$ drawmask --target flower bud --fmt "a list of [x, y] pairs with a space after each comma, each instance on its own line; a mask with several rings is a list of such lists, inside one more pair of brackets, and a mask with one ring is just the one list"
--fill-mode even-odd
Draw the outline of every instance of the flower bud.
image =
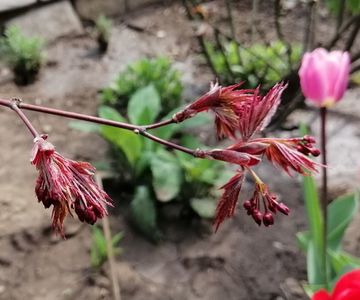
[[274, 220], [273, 216], [270, 212], [266, 212], [263, 217], [263, 224], [267, 227], [274, 224]]
[[252, 216], [255, 222], [260, 226], [262, 221], [262, 214], [259, 210], [255, 209], [254, 209], [252, 213]]
[[250, 200], [246, 200], [243, 204], [243, 206], [245, 210], [250, 211], [252, 209], [252, 205]]
[[282, 203], [278, 203], [277, 206], [277, 210], [286, 215], [288, 215], [290, 211], [290, 210], [286, 205]]

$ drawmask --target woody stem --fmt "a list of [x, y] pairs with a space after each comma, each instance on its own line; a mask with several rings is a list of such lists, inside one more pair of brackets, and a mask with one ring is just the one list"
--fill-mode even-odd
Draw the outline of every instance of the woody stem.
[[36, 129], [34, 127], [31, 122], [23, 112], [19, 108], [20, 101], [16, 99], [14, 99], [9, 103], [8, 107], [10, 107], [19, 117], [24, 123], [29, 130], [33, 136], [35, 138], [40, 136]]
[[14, 100], [0, 99], [0, 106], [8, 107], [14, 110], [24, 122], [34, 137], [40, 136], [39, 134], [32, 125], [31, 123], [24, 114], [21, 109], [33, 111], [63, 117], [85, 121], [98, 124], [110, 126], [132, 131], [167, 147], [198, 157], [197, 153], [199, 153], [199, 151], [184, 147], [171, 142], [166, 140], [164, 140], [151, 134], [146, 131], [148, 129], [153, 129], [161, 127], [176, 122], [172, 119], [148, 125], [140, 126], [106, 119], [62, 110], [45, 107], [37, 105], [27, 104], [22, 102], [18, 100]]
[[[327, 272], [327, 230], [328, 216], [327, 212], [328, 200], [327, 177], [327, 168], [325, 167], [322, 170], [322, 184], [321, 203], [323, 218], [323, 255], [322, 260], [323, 258], [323, 263], [325, 283], [326, 288], [328, 287]], [[326, 122], [327, 108], [323, 106], [320, 110], [321, 122], [321, 142], [322, 164], [325, 166], [327, 165], [326, 144]]]

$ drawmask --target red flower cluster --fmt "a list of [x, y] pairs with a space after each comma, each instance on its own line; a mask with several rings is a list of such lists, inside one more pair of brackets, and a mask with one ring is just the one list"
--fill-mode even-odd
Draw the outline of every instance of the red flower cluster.
[[34, 140], [34, 144], [31, 161], [36, 167], [39, 172], [35, 190], [38, 200], [43, 203], [44, 207], [48, 208], [53, 204], [52, 220], [53, 228], [64, 237], [63, 223], [67, 214], [72, 215], [72, 210], [74, 210], [80, 221], [94, 224], [98, 218], [104, 217], [107, 213], [106, 206], [111, 204], [111, 199], [103, 190], [98, 187], [93, 178], [95, 168], [88, 163], [73, 161], [65, 158], [55, 151], [55, 147], [46, 140], [47, 136], [43, 136]]
[[360, 270], [358, 269], [345, 274], [339, 280], [336, 284], [332, 294], [329, 294], [326, 290], [321, 290], [317, 292], [313, 295], [312, 300], [360, 300]]
[[258, 88], [254, 90], [245, 90], [237, 89], [240, 84], [224, 88], [216, 85], [206, 94], [188, 106], [181, 112], [175, 114], [174, 120], [180, 122], [202, 111], [212, 110], [215, 114], [215, 122], [218, 136], [236, 138], [236, 131], [242, 136], [231, 146], [225, 149], [216, 149], [202, 152], [201, 156], [206, 158], [219, 160], [239, 165], [240, 168], [235, 176], [231, 178], [229, 182], [223, 186], [224, 192], [218, 204], [215, 220], [216, 230], [224, 220], [234, 215], [237, 202], [246, 170], [249, 171], [255, 182], [255, 189], [253, 197], [244, 203], [244, 207], [258, 225], [264, 224], [266, 226], [272, 225], [274, 221], [273, 215], [278, 211], [284, 214], [289, 214], [289, 210], [284, 204], [277, 201], [276, 196], [270, 193], [266, 185], [260, 179], [251, 168], [260, 163], [263, 157], [290, 174], [291, 170], [302, 175], [308, 175], [317, 171], [318, 164], [311, 160], [308, 155], [318, 156], [321, 152], [314, 147], [315, 139], [309, 136], [301, 138], [252, 138], [255, 134], [263, 130], [269, 123], [275, 113], [286, 85], [279, 83], [274, 86], [265, 96], [261, 96]]
[[248, 102], [252, 100], [254, 96], [254, 90], [238, 89], [241, 85], [241, 83], [225, 87], [220, 86], [216, 83], [211, 85], [210, 91], [189, 105], [182, 111], [175, 114], [173, 118], [176, 122], [181, 122], [201, 112], [211, 110], [215, 115], [215, 122], [218, 138], [228, 137], [235, 138], [235, 133], [239, 128], [239, 124], [241, 113]]

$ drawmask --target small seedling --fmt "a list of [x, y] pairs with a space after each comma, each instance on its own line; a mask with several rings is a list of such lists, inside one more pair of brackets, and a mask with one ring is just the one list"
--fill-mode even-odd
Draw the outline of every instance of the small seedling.
[[[94, 226], [92, 230], [92, 236], [91, 259], [91, 265], [95, 268], [99, 268], [107, 261], [108, 257], [106, 242], [106, 240], [102, 230], [98, 226]], [[118, 246], [123, 237], [123, 233], [119, 232], [112, 237], [112, 241], [113, 253], [118, 256], [123, 250]]]
[[112, 21], [108, 18], [103, 15], [102, 15], [96, 20], [95, 27], [99, 48], [102, 53], [106, 53], [109, 43], [112, 26]]
[[23, 33], [17, 26], [9, 26], [5, 32], [5, 36], [0, 39], [0, 53], [1, 57], [13, 71], [15, 76], [15, 82], [21, 85], [25, 85], [33, 82], [38, 74], [44, 58], [42, 52], [44, 45], [44, 43], [42, 39], [38, 37], [29, 37], [23, 34]]

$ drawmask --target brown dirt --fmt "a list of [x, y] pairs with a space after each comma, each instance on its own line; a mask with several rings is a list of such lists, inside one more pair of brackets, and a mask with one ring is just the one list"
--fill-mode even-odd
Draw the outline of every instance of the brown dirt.
[[[259, 228], [240, 210], [235, 218], [225, 224], [217, 234], [211, 234], [208, 224], [198, 221], [188, 224], [169, 224], [165, 230], [167, 238], [160, 245], [154, 246], [133, 232], [121, 214], [115, 213], [111, 216], [112, 231], [125, 231], [125, 237], [121, 245], [124, 251], [117, 264], [123, 299], [128, 300], [157, 299], [191, 300], [204, 299], [210, 300], [227, 299], [241, 300], [306, 299], [299, 286], [299, 282], [306, 279], [304, 258], [298, 251], [294, 235], [305, 227], [304, 211], [299, 184], [285, 177], [270, 167], [266, 165], [262, 171], [263, 178], [268, 180], [271, 186], [289, 205], [292, 211], [290, 217], [279, 217], [274, 227], [267, 229]], [[110, 286], [107, 274], [107, 264], [101, 272], [93, 273], [90, 269], [91, 234], [89, 226], [80, 225], [70, 218], [65, 226], [68, 239], [64, 241], [54, 236], [50, 229], [50, 211], [46, 211], [36, 201], [33, 190], [36, 173], [29, 163], [31, 137], [13, 113], [1, 108], [0, 190], [0, 299], [15, 300], [110, 299]], [[48, 106], [92, 114], [96, 113], [98, 90], [109, 82], [117, 72], [129, 62], [144, 55], [166, 54], [177, 60], [178, 67], [186, 72], [184, 81], [193, 85], [202, 85], [211, 78], [206, 70], [195, 68], [197, 58], [189, 55], [195, 46], [190, 26], [185, 20], [184, 12], [178, 4], [168, 8], [153, 8], [133, 16], [131, 21], [150, 30], [153, 34], [136, 32], [123, 26], [114, 28], [109, 52], [103, 58], [97, 55], [95, 42], [88, 36], [69, 37], [58, 40], [47, 48], [48, 65], [44, 67], [37, 82], [29, 87], [17, 87], [4, 76], [0, 87], [2, 97], [19, 97], [31, 103], [40, 103]], [[50, 134], [50, 139], [62, 153], [71, 158], [98, 161], [105, 157], [106, 143], [98, 136], [69, 129], [67, 120], [34, 113], [27, 113], [40, 130]], [[165, 31], [165, 38], [155, 37], [159, 30]]]

